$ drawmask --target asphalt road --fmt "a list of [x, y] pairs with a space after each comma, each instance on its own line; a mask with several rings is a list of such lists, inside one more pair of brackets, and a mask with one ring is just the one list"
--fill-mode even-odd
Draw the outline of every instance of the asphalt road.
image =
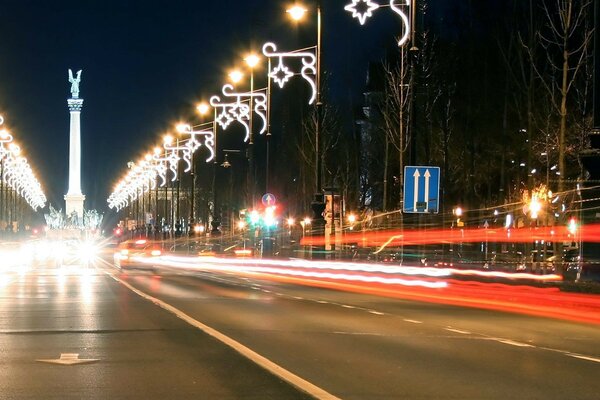
[[[123, 273], [103, 264], [83, 275], [77, 268], [38, 268], [22, 273], [4, 273], [0, 279], [0, 398], [10, 398], [262, 398], [303, 398], [303, 393], [245, 358], [227, 346], [174, 315], [176, 311], [256, 352], [290, 373], [341, 399], [597, 399], [600, 392], [600, 330], [598, 326], [515, 314], [401, 300], [294, 285], [213, 272], [196, 273], [131, 271]], [[79, 353], [81, 358], [99, 359], [96, 363], [71, 366], [44, 364], [34, 360], [56, 358], [62, 353]], [[162, 308], [139, 295], [154, 297]]]

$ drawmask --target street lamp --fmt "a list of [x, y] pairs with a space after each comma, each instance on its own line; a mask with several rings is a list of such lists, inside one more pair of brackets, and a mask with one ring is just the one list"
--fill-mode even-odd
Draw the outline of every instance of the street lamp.
[[[316, 191], [311, 206], [314, 214], [313, 219], [313, 233], [321, 236], [324, 232], [325, 223], [323, 215], [325, 208], [324, 196], [322, 189], [322, 170], [321, 147], [322, 112], [323, 106], [321, 96], [321, 69], [322, 47], [322, 11], [321, 0], [316, 0], [317, 22], [316, 71], [315, 93], [316, 91], [316, 114], [315, 129]], [[295, 4], [294, 6], [287, 10], [293, 20], [298, 21], [302, 19], [307, 12], [306, 8], [299, 4]]]
[[[219, 99], [216, 95], [211, 98], [210, 106], [204, 102], [197, 106], [197, 110], [201, 116], [207, 115], [210, 110], [211, 105], [213, 109], [212, 136], [210, 142], [212, 150], [213, 171], [212, 182], [213, 208], [211, 224], [212, 227], [211, 234], [216, 235], [220, 233], [219, 228], [220, 224], [220, 220], [218, 208], [218, 197], [216, 191], [216, 179], [218, 164], [218, 151], [217, 130], [218, 116], [217, 118], [218, 101]], [[207, 161], [211, 161], [210, 157]]]
[[[256, 174], [254, 160], [254, 132], [253, 125], [254, 103], [254, 70], [258, 65], [260, 61], [260, 57], [257, 54], [251, 53], [244, 57], [244, 61], [246, 65], [250, 70], [250, 89], [248, 98], [249, 104], [248, 127], [248, 140], [247, 155], [248, 163], [247, 184], [249, 196], [249, 203], [254, 206], [256, 187]], [[235, 70], [229, 73], [230, 80], [235, 84], [240, 83], [244, 76], [244, 73], [239, 70]]]

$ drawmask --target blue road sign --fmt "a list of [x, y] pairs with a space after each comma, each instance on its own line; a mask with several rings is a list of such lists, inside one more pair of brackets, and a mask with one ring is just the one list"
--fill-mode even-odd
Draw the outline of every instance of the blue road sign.
[[403, 213], [439, 213], [440, 167], [418, 166], [406, 166], [404, 170], [404, 200]]

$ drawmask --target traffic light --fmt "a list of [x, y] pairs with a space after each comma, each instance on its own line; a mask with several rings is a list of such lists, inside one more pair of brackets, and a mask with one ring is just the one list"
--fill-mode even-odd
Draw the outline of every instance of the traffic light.
[[578, 229], [578, 225], [577, 220], [573, 217], [572, 216], [569, 220], [568, 225], [568, 231], [573, 235], [575, 235]]
[[260, 223], [260, 215], [258, 211], [256, 210], [252, 210], [249, 215], [249, 221], [251, 225], [256, 225]]
[[275, 206], [268, 206], [270, 207], [266, 207], [264, 215], [264, 225], [269, 228], [274, 226], [278, 223], [277, 222], [275, 215]]

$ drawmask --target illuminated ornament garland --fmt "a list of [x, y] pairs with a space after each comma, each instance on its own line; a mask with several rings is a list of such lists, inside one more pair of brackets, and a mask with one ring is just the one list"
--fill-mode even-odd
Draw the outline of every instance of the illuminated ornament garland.
[[[245, 104], [245, 100], [254, 99], [254, 105], [253, 110], [261, 119], [263, 124], [259, 133], [262, 134], [267, 130], [267, 119], [266, 115], [267, 111], [267, 94], [263, 91], [259, 90], [252, 92], [246, 92], [238, 93], [233, 91], [233, 86], [227, 83], [222, 90], [224, 96], [236, 98], [236, 105], [232, 111], [237, 118], [249, 118], [249, 106]], [[249, 131], [248, 129], [245, 141], [247, 141], [249, 137]]]
[[168, 168], [167, 167], [168, 157], [162, 157], [154, 153], [153, 158], [155, 162], [155, 166], [157, 173], [157, 175], [161, 178], [161, 182], [160, 187], [164, 187], [167, 183], [167, 178], [166, 176]]
[[[185, 142], [185, 146], [188, 150], [188, 154], [192, 154], [203, 145], [209, 150], [210, 154], [208, 158], [204, 161], [209, 162], [213, 160], [215, 156], [215, 152], [214, 143], [215, 135], [213, 130], [206, 130], [194, 131], [190, 125], [186, 124], [183, 124], [178, 127], [179, 132], [181, 133], [190, 135], [190, 139]], [[200, 136], [204, 137], [204, 141], [202, 144], [197, 138]], [[188, 168], [184, 171], [188, 173], [191, 169], [191, 163], [189, 163]]]
[[[358, 18], [360, 24], [363, 26], [368, 18], [372, 17], [374, 11], [384, 6], [382, 6], [370, 0], [352, 0], [352, 2], [344, 7], [345, 10], [352, 13], [352, 18]], [[403, 46], [409, 40], [410, 27], [410, 23], [408, 15], [401, 7], [408, 8], [410, 11], [411, 4], [411, 0], [389, 0], [389, 7], [399, 16], [402, 21], [403, 28], [401, 36], [398, 43], [399, 47]], [[358, 8], [362, 5], [362, 9]]]
[[[178, 176], [177, 170], [178, 164], [181, 159], [179, 155], [179, 151], [183, 151], [184, 159], [185, 160], [189, 151], [185, 146], [176, 146], [178, 145], [173, 146], [166, 143], [165, 142], [164, 147], [168, 152], [167, 160], [169, 165], [169, 168], [173, 175], [172, 182], [176, 181]], [[187, 160], [185, 161], [191, 164], [191, 154], [189, 154], [189, 161]]]
[[222, 87], [222, 92], [225, 97], [234, 99], [230, 102], [226, 101], [222, 102], [220, 96], [212, 96], [209, 101], [211, 105], [218, 113], [215, 121], [224, 129], [226, 130], [232, 122], [237, 121], [245, 128], [246, 134], [244, 142], [248, 141], [250, 137], [250, 107], [248, 104], [250, 99], [254, 99], [253, 112], [257, 114], [261, 119], [263, 124], [259, 134], [263, 134], [267, 128], [267, 95], [263, 90], [259, 90], [252, 92], [235, 92], [234, 88], [231, 84], [227, 84]]
[[270, 70], [268, 74], [269, 78], [279, 85], [282, 89], [288, 81], [296, 74], [285, 64], [285, 60], [290, 59], [300, 59], [302, 64], [299, 74], [308, 82], [312, 89], [312, 95], [309, 100], [309, 104], [313, 104], [316, 99], [317, 90], [315, 77], [317, 72], [316, 66], [317, 60], [315, 52], [300, 51], [294, 52], [277, 52], [277, 47], [273, 42], [264, 43], [262, 51], [265, 57], [278, 59], [277, 65]]
[[[368, 18], [372, 17], [374, 11], [379, 8], [379, 4], [375, 3], [370, 0], [352, 0], [352, 3], [343, 7], [347, 11], [352, 12], [352, 18], [358, 18], [360, 24], [364, 25], [367, 19]], [[366, 8], [361, 12], [358, 7], [360, 3], [363, 3]]]
[[[19, 156], [21, 151], [20, 147], [13, 142], [13, 137], [6, 129], [0, 129], [0, 159], [3, 163], [3, 174], [2, 178], [6, 185], [16, 192], [16, 194], [23, 198], [34, 211], [45, 206], [47, 200], [42, 190], [40, 183], [36, 178], [26, 158]], [[0, 115], [0, 125], [4, 124], [4, 119]]]
[[221, 98], [215, 95], [210, 98], [209, 101], [212, 107], [220, 111], [215, 121], [224, 129], [227, 129], [232, 122], [236, 121], [243, 125], [246, 130], [246, 136], [249, 137], [249, 127], [248, 123], [249, 119], [249, 106], [245, 104], [238, 104], [238, 102], [221, 102]]

